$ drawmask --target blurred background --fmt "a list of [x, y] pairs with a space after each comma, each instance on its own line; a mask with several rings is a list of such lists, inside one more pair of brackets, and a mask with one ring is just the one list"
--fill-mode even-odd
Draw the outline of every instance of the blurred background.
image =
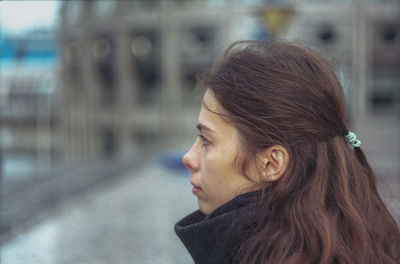
[[195, 139], [197, 118], [201, 98], [195, 89], [195, 76], [209, 68], [215, 58], [233, 41], [244, 39], [279, 39], [300, 40], [330, 57], [335, 57], [339, 75], [345, 90], [349, 123], [360, 139], [371, 163], [380, 177], [381, 194], [400, 223], [400, 2], [396, 0], [297, 0], [139, 0], [123, 1], [103, 0], [81, 1], [3, 1], [0, 6], [0, 263], [191, 263], [190, 257], [173, 232], [173, 223], [197, 208], [196, 198], [191, 194], [190, 176], [181, 163], [182, 156]]

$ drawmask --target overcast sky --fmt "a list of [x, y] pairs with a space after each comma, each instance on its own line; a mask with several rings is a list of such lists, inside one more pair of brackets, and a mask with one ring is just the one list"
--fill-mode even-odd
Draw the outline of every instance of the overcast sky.
[[58, 14], [58, 8], [61, 1], [18, 1], [4, 0], [0, 2], [0, 29], [1, 33], [11, 34], [13, 35], [18, 34], [22, 34], [28, 30], [45, 27], [50, 28], [54, 26], [57, 20]]

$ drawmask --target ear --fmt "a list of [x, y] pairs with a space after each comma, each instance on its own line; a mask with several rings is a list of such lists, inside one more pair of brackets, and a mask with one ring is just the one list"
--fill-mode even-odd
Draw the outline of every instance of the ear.
[[260, 165], [259, 170], [261, 174], [263, 181], [270, 182], [275, 181], [280, 179], [285, 172], [288, 166], [289, 162], [289, 155], [287, 150], [282, 146], [278, 145], [274, 145], [263, 151], [258, 154], [258, 160], [262, 162], [258, 164]]

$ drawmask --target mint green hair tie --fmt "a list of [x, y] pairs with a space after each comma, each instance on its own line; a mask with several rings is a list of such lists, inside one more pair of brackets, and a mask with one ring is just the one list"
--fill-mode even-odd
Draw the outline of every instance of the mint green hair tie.
[[349, 132], [347, 135], [345, 135], [347, 142], [351, 144], [354, 147], [360, 147], [360, 146], [362, 142], [359, 140], [357, 140], [356, 134], [350, 131]]

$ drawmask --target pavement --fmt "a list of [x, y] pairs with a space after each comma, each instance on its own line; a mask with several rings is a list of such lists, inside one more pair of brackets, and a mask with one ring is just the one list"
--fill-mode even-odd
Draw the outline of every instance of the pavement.
[[[197, 208], [197, 202], [191, 191], [188, 172], [177, 169], [169, 169], [162, 165], [157, 159], [153, 159], [134, 171], [125, 174], [114, 181], [108, 181], [77, 197], [69, 200], [48, 214], [44, 221], [12, 239], [2, 246], [0, 264], [71, 264], [101, 264], [110, 263], [117, 264], [154, 263], [169, 264], [192, 263], [191, 258], [173, 231], [174, 224], [180, 219]], [[380, 177], [379, 186], [382, 196], [397, 220], [400, 224], [400, 135], [400, 121], [397, 115], [377, 114], [357, 121], [353, 129], [363, 142], [362, 146], [372, 165]]]
[[128, 174], [111, 183], [107, 181], [106, 186], [99, 186], [95, 189], [75, 199], [71, 199], [49, 215], [47, 219], [27, 232], [18, 236], [1, 248], [1, 264], [27, 264], [31, 263], [50, 264], [71, 264], [100, 264], [111, 263], [115, 264], [136, 263], [163, 263], [168, 264], [191, 263], [191, 258], [173, 231], [174, 225], [180, 218], [197, 209], [197, 202], [191, 191], [188, 172], [169, 170], [159, 165], [156, 161], [146, 165], [140, 170], [136, 170], [134, 174]]

